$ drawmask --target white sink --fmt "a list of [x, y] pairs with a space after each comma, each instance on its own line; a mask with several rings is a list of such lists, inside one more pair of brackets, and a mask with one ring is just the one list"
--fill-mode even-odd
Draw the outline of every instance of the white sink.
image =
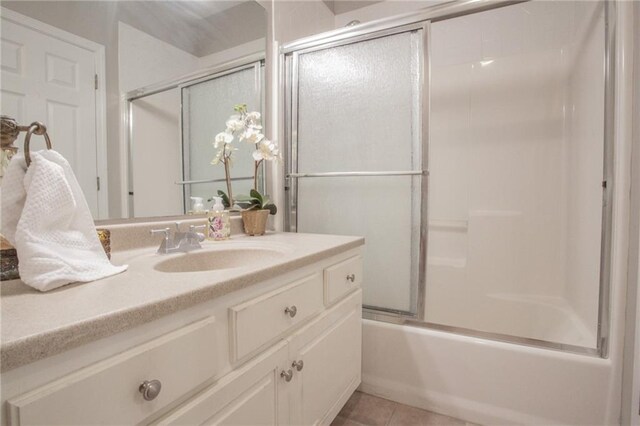
[[274, 249], [254, 247], [230, 247], [225, 249], [209, 250], [203, 249], [181, 254], [170, 255], [167, 259], [161, 261], [154, 265], [154, 269], [161, 272], [174, 273], [211, 271], [245, 267], [252, 267], [269, 264], [282, 258], [283, 252]]

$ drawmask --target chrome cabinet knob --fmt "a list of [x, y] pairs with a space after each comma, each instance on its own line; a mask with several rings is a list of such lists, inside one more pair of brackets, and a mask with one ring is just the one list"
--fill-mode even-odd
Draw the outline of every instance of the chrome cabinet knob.
[[294, 305], [290, 306], [292, 307], [286, 307], [284, 311], [285, 313], [286, 314], [287, 314], [292, 318], [296, 316], [297, 312], [297, 307]]
[[296, 369], [297, 371], [301, 371], [303, 369], [304, 365], [304, 364], [303, 360], [297, 360], [299, 361], [295, 361], [292, 363], [292, 367]]
[[286, 370], [283, 370], [280, 375], [285, 381], [286, 382], [290, 382], [292, 379], [293, 375], [293, 371], [290, 369]]
[[355, 283], [355, 274], [352, 273], [352, 274], [347, 275], [346, 277], [347, 281], [349, 281], [353, 283], [354, 281]]
[[156, 398], [159, 394], [161, 390], [162, 386], [159, 380], [153, 379], [155, 380], [149, 380], [145, 381], [139, 386], [139, 390], [145, 400], [150, 401]]

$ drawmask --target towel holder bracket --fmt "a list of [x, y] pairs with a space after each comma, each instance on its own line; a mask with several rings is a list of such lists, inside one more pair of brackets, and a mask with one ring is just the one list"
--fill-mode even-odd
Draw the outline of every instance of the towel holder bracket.
[[52, 145], [46, 127], [43, 123], [35, 121], [27, 126], [19, 125], [16, 120], [8, 116], [2, 115], [0, 118], [0, 125], [1, 146], [2, 150], [9, 151], [14, 153], [18, 150], [13, 144], [17, 138], [20, 132], [26, 132], [24, 143], [24, 154], [27, 167], [31, 164], [30, 150], [30, 139], [33, 134], [40, 135], [44, 137], [47, 149], [52, 149]]

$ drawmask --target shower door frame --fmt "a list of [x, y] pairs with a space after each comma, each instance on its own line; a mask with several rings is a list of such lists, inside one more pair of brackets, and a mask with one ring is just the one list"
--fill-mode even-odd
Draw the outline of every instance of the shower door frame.
[[[286, 200], [285, 230], [297, 233], [297, 219], [298, 177], [314, 177], [349, 176], [356, 178], [364, 176], [405, 176], [412, 175], [421, 176], [420, 185], [420, 194], [423, 188], [428, 187], [428, 170], [424, 170], [428, 162], [428, 150], [423, 148], [428, 145], [428, 123], [429, 109], [425, 102], [428, 98], [428, 85], [425, 78], [428, 74], [428, 57], [426, 53], [430, 22], [420, 22], [379, 31], [359, 36], [311, 47], [293, 52], [285, 63], [287, 68], [286, 79], [287, 97], [291, 102], [286, 102], [286, 117], [292, 117], [286, 127], [285, 136], [287, 143], [285, 161], [285, 184]], [[298, 173], [297, 155], [298, 137], [297, 133], [298, 89], [297, 69], [299, 55], [400, 34], [414, 31], [422, 31], [421, 50], [419, 54], [418, 63], [421, 70], [418, 86], [420, 109], [418, 113], [420, 128], [418, 135], [419, 140], [416, 149], [420, 157], [420, 169], [408, 171], [354, 172], [322, 173]], [[412, 251], [415, 246], [418, 250], [417, 281], [414, 289], [413, 278], [411, 284], [411, 309], [415, 306], [416, 313], [396, 309], [363, 305], [364, 310], [374, 312], [381, 312], [394, 318], [409, 318], [417, 320], [423, 320], [426, 285], [426, 253], [427, 223], [421, 219], [426, 216], [428, 200], [420, 195], [419, 224], [420, 231], [417, 241], [411, 240]], [[416, 210], [412, 205], [412, 213]]]
[[[297, 67], [299, 54], [368, 40], [407, 31], [411, 28], [424, 28], [424, 39], [423, 72], [421, 77], [422, 95], [422, 159], [423, 163], [422, 192], [428, 189], [428, 163], [430, 104], [429, 92], [431, 72], [430, 65], [431, 39], [429, 30], [431, 23], [527, 2], [531, 0], [454, 0], [443, 4], [429, 7], [422, 10], [326, 32], [287, 43], [280, 48], [281, 80], [284, 84], [284, 96], [281, 100], [284, 114], [283, 127], [285, 158], [285, 207], [284, 227], [286, 231], [297, 232], [297, 213], [293, 208], [297, 203], [297, 180], [290, 175], [297, 173]], [[596, 348], [570, 345], [530, 338], [476, 330], [424, 321], [424, 309], [426, 290], [426, 261], [428, 222], [427, 197], [422, 193], [420, 227], [418, 299], [418, 311], [415, 315], [363, 306], [363, 318], [389, 323], [431, 329], [490, 340], [606, 358], [608, 358], [610, 327], [611, 243], [614, 184], [614, 154], [615, 90], [616, 2], [603, 1], [605, 17], [604, 90], [603, 178], [599, 292]]]
[[[190, 80], [179, 85], [181, 101], [181, 114], [180, 119], [181, 135], [182, 157], [182, 181], [174, 182], [178, 185], [182, 185], [183, 189], [183, 200], [185, 213], [188, 209], [189, 203], [191, 196], [191, 185], [202, 183], [215, 183], [226, 182], [226, 178], [209, 179], [199, 180], [188, 180], [186, 175], [187, 171], [191, 172], [190, 156], [188, 154], [191, 146], [190, 127], [185, 125], [183, 118], [188, 108], [185, 98], [190, 95], [185, 95], [184, 89], [203, 83], [243, 71], [253, 69], [255, 73], [255, 83], [260, 101], [260, 106], [262, 113], [265, 109], [265, 100], [262, 79], [262, 74], [265, 64], [265, 60], [262, 59], [244, 64], [196, 79]], [[258, 177], [258, 187], [264, 194], [266, 182], [263, 163], [260, 167]], [[254, 176], [242, 176], [240, 177], [230, 178], [230, 181], [240, 181], [253, 180]]]
[[[134, 218], [133, 179], [133, 125], [133, 108], [132, 101], [174, 89], [180, 89], [181, 113], [179, 119], [181, 151], [183, 156], [182, 167], [182, 180], [175, 183], [183, 186], [183, 211], [188, 211], [188, 198], [184, 198], [186, 181], [184, 181], [184, 132], [182, 118], [182, 88], [256, 66], [264, 69], [266, 58], [265, 53], [256, 53], [236, 59], [176, 78], [154, 84], [126, 92], [121, 99], [123, 137], [124, 152], [123, 159], [125, 174], [123, 185], [126, 189], [126, 195], [124, 205], [127, 218]], [[264, 193], [267, 183], [264, 165], [262, 165], [262, 181], [260, 186]], [[265, 112], [265, 103], [264, 88], [260, 83], [261, 109]], [[232, 178], [232, 180], [243, 180], [253, 179], [253, 177], [245, 178]], [[264, 123], [262, 127], [267, 128], [268, 124]], [[206, 180], [211, 183], [214, 180]], [[226, 179], [219, 179], [218, 182]]]

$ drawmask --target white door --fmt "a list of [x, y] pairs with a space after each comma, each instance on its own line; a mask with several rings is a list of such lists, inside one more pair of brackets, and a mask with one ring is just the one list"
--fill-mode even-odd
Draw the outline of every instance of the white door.
[[[47, 127], [54, 149], [60, 153], [69, 161], [83, 191], [92, 214], [97, 218], [99, 210], [98, 197], [96, 110], [96, 93], [95, 86], [96, 64], [95, 53], [75, 45], [6, 18], [3, 13], [1, 28], [1, 114], [13, 117], [23, 126], [37, 120], [43, 122]], [[44, 140], [38, 136], [33, 136], [30, 149], [35, 150], [44, 149]], [[22, 135], [15, 144], [22, 150], [23, 139]]]

